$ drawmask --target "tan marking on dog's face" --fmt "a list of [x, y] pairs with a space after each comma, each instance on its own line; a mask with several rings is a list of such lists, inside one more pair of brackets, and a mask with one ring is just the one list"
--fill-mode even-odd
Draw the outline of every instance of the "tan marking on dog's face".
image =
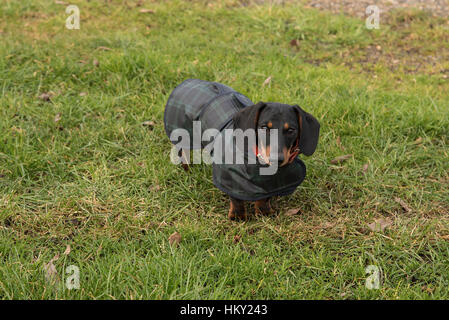
[[270, 121], [269, 123], [268, 121], [267, 127], [271, 129], [273, 127], [273, 123]]
[[284, 123], [284, 129], [287, 130], [289, 129], [289, 124], [288, 123]]

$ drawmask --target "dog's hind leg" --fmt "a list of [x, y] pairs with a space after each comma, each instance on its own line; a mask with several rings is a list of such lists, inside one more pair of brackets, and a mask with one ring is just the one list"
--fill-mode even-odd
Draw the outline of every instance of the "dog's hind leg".
[[244, 201], [240, 200], [230, 197], [230, 207], [228, 215], [229, 220], [247, 220], [247, 214]]

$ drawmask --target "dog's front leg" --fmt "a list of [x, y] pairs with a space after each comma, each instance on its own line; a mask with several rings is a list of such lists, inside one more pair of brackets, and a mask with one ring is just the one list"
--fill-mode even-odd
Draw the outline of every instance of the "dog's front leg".
[[229, 220], [247, 220], [247, 215], [244, 201], [240, 200], [230, 197], [230, 207], [228, 215]]
[[255, 215], [269, 215], [274, 213], [274, 211], [271, 206], [270, 203], [270, 198], [266, 198], [266, 199], [259, 200], [255, 202]]

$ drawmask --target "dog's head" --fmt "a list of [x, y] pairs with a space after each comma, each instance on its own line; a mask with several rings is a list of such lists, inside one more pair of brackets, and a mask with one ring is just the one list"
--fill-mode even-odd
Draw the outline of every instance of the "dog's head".
[[[317, 147], [320, 125], [316, 118], [303, 110], [297, 105], [292, 106], [284, 104], [260, 102], [252, 106], [246, 107], [239, 112], [234, 117], [234, 129], [241, 129], [244, 131], [248, 129], [256, 130], [256, 137], [263, 133], [266, 138], [256, 142], [257, 145], [252, 148], [258, 156], [271, 162], [273, 160], [278, 161], [280, 167], [284, 166], [292, 162], [300, 152], [308, 156], [312, 155]], [[274, 151], [270, 143], [270, 136], [269, 131], [277, 128], [277, 147]]]

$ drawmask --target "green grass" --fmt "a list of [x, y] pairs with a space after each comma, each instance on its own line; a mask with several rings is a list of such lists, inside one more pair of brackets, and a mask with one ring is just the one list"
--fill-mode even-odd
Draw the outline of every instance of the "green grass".
[[[139, 8], [134, 1], [73, 1], [81, 10], [81, 30], [65, 30], [66, 8], [51, 1], [4, 1], [0, 7], [0, 295], [4, 299], [335, 299], [449, 299], [449, 147], [448, 22], [417, 11], [396, 11], [384, 19], [379, 30], [367, 30], [363, 20], [306, 9], [297, 4], [240, 6], [238, 1], [223, 1], [208, 5], [203, 1], [144, 2]], [[256, 101], [275, 101], [300, 105], [319, 119], [322, 130], [318, 149], [312, 157], [303, 159], [309, 171], [305, 181], [292, 196], [280, 198], [274, 203], [279, 214], [242, 223], [227, 221], [228, 198], [211, 184], [211, 168], [200, 164], [187, 173], [169, 162], [170, 143], [163, 130], [163, 108], [171, 90], [187, 77], [224, 82]], [[378, 291], [365, 288], [366, 266], [377, 265], [383, 271], [383, 281]], [[80, 267], [80, 290], [64, 288], [65, 269], [71, 264]], [[45, 280], [43, 268], [57, 253], [61, 256], [55, 263], [61, 281], [54, 285]], [[380, 218], [393, 222], [384, 232], [371, 232], [367, 225]], [[178, 248], [170, 246], [167, 239], [175, 230], [183, 236]], [[330, 165], [331, 159], [344, 154], [354, 155], [342, 165]], [[284, 213], [290, 208], [300, 208], [302, 213], [291, 218]], [[405, 200], [412, 212], [405, 212], [394, 198]], [[153, 131], [140, 125], [148, 119], [156, 122]], [[51, 92], [51, 102], [41, 101], [40, 94]], [[267, 87], [261, 85], [269, 75], [273, 79]], [[154, 13], [139, 13], [140, 8], [154, 9]], [[62, 254], [68, 244], [72, 248], [69, 255]], [[292, 39], [298, 39], [298, 46], [289, 45]], [[370, 165], [362, 175], [364, 163]]]

